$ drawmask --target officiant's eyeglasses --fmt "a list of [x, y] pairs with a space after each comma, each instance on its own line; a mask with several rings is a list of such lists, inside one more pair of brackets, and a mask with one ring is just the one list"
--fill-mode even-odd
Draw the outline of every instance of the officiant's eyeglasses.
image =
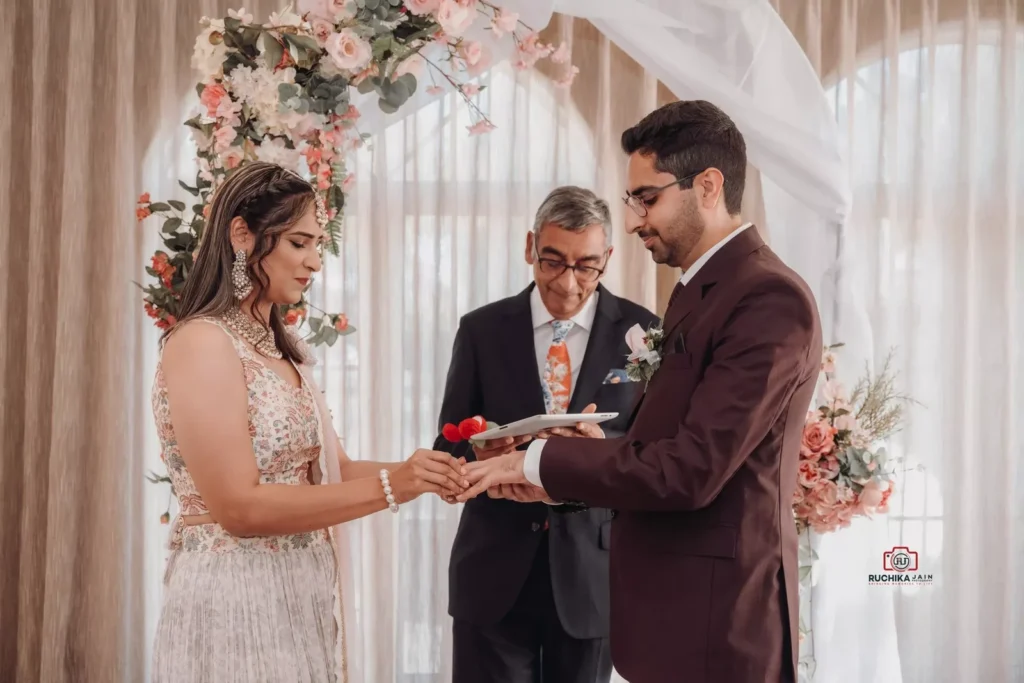
[[624, 203], [640, 217], [646, 217], [648, 213], [648, 208], [645, 201], [651, 200], [661, 192], [671, 187], [695, 178], [701, 172], [699, 172], [677, 179], [670, 183], [660, 187], [644, 189], [638, 194], [627, 193], [623, 199]]
[[596, 281], [604, 273], [604, 268], [598, 268], [593, 266], [578, 264], [570, 265], [562, 260], [549, 258], [540, 256], [535, 243], [534, 245], [535, 257], [539, 265], [541, 272], [548, 276], [559, 277], [567, 270], [571, 268], [574, 272], [574, 276], [577, 282], [586, 283], [590, 283]]

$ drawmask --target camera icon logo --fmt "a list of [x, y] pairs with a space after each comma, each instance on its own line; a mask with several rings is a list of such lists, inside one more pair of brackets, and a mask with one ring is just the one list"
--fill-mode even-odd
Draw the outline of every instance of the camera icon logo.
[[883, 570], [888, 571], [905, 572], [918, 570], [918, 553], [904, 546], [897, 546], [883, 553]]

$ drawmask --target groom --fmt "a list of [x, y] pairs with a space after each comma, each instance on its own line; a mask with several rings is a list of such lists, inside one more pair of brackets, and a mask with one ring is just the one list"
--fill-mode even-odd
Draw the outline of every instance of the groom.
[[600, 428], [581, 424], [576, 430], [534, 441], [529, 448], [467, 465], [471, 487], [460, 500], [485, 492], [518, 499], [575, 502], [617, 509], [611, 544], [611, 643], [614, 666], [630, 683], [771, 683], [795, 681], [798, 632], [797, 541], [791, 506], [796, 480], [802, 427], [818, 374], [822, 342], [815, 301], [806, 284], [766, 246], [756, 229], [739, 218], [746, 166], [745, 140], [727, 115], [706, 101], [685, 101], [663, 106], [622, 135], [622, 145], [628, 156], [627, 231], [641, 238], [655, 261], [683, 269], [666, 313], [660, 362], [634, 412], [625, 437], [599, 440], [572, 437], [603, 437]]

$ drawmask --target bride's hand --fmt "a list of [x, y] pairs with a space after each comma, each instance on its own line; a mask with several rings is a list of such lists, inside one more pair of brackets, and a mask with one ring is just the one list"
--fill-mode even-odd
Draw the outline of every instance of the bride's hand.
[[424, 493], [433, 492], [444, 498], [462, 493], [468, 485], [463, 472], [463, 465], [449, 453], [422, 449], [417, 449], [412, 456], [390, 474], [390, 482], [396, 501], [400, 504], [413, 500]]

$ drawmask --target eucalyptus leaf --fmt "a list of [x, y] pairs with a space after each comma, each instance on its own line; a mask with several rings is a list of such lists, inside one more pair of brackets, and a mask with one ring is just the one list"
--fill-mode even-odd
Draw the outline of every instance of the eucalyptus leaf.
[[344, 207], [345, 200], [345, 196], [343, 191], [339, 185], [332, 184], [328, 192], [328, 201], [330, 208], [336, 208], [340, 210]]
[[325, 341], [328, 346], [332, 346], [337, 340], [339, 335], [337, 331], [333, 326], [328, 328], [324, 328], [325, 337]]
[[316, 333], [321, 329], [322, 323], [322, 318], [311, 318], [307, 321], [312, 332]]
[[268, 67], [272, 68], [282, 61], [283, 53], [283, 47], [279, 41], [269, 32], [263, 34], [262, 40], [264, 49], [264, 56]]
[[230, 32], [234, 33], [241, 27], [242, 23], [240, 19], [233, 17], [228, 16], [223, 19], [226, 32]]
[[379, 5], [380, 0], [363, 0], [363, 5], [365, 9], [372, 11], [377, 9]]
[[156, 203], [151, 203], [149, 206], [150, 211], [155, 213], [158, 212], [165, 212], [170, 210], [170, 206], [167, 204], [158, 202]]
[[184, 211], [185, 207], [184, 203], [178, 200], [169, 200], [168, 203], [170, 206], [179, 211]]
[[357, 91], [361, 94], [366, 94], [375, 90], [376, 88], [374, 84], [371, 79], [367, 78], [359, 82], [357, 87]]
[[320, 47], [315, 38], [306, 35], [284, 34], [287, 40], [292, 44], [302, 50], [310, 53], [317, 54], [320, 52]]
[[410, 97], [416, 92], [417, 86], [417, 81], [415, 76], [409, 72], [400, 76], [397, 80], [397, 82], [402, 84], [404, 88], [408, 91], [408, 97]]
[[164, 223], [161, 229], [163, 233], [172, 234], [180, 227], [182, 223], [181, 219], [176, 217], [172, 217], [167, 219]]
[[393, 114], [397, 112], [400, 105], [395, 105], [382, 98], [378, 100], [379, 107], [382, 111], [387, 114]]
[[195, 196], [199, 196], [199, 192], [198, 188], [191, 187], [179, 179], [179, 186], [186, 190], [191, 194]]
[[283, 103], [285, 103], [299, 95], [300, 91], [299, 86], [292, 83], [280, 83], [278, 86], [278, 92], [279, 100]]

